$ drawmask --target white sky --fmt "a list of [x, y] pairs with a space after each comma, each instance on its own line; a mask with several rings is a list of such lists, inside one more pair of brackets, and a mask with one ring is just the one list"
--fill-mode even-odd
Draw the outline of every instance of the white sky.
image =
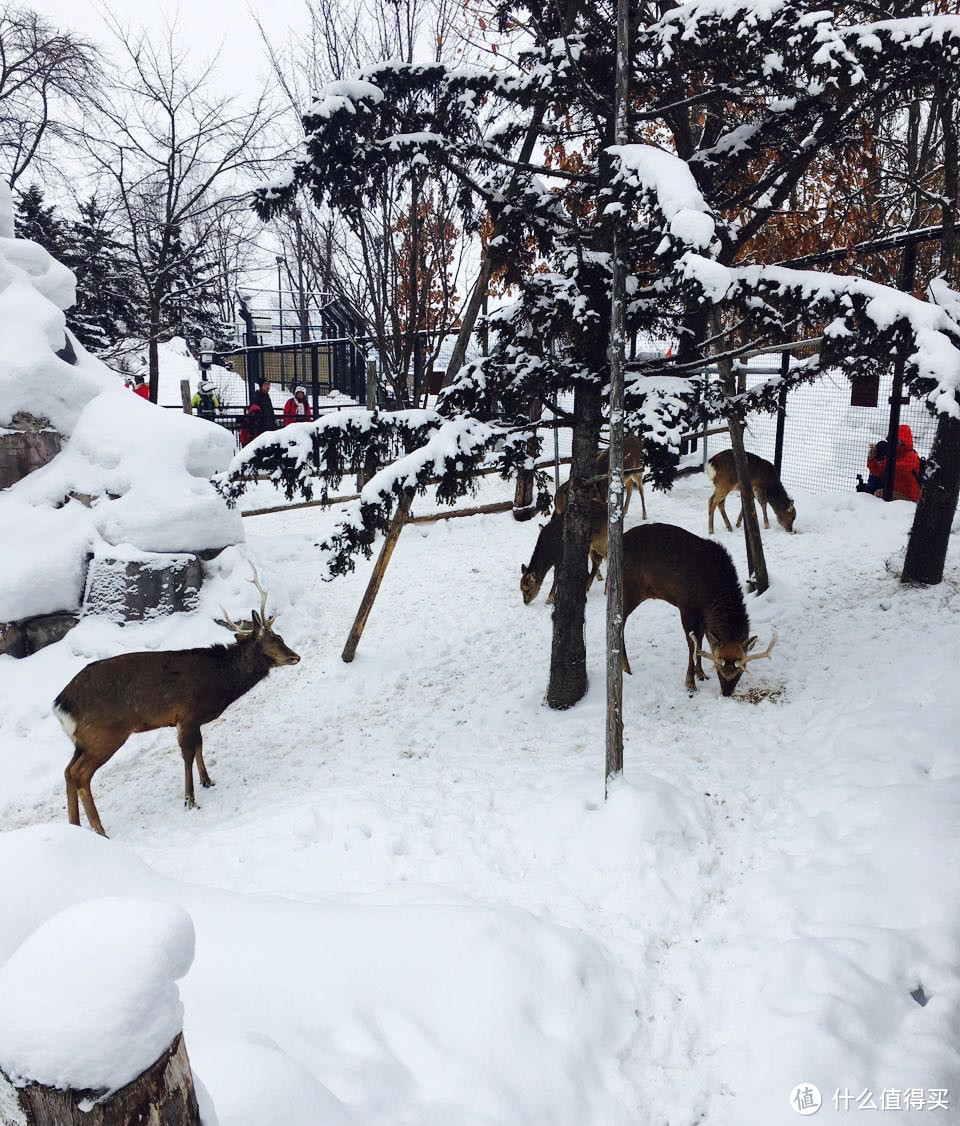
[[111, 37], [104, 25], [103, 12], [106, 7], [134, 29], [163, 31], [166, 19], [176, 22], [181, 44], [188, 50], [191, 69], [195, 70], [219, 52], [218, 86], [225, 93], [252, 93], [258, 89], [267, 71], [260, 36], [250, 12], [257, 12], [274, 43], [285, 41], [290, 29], [297, 30], [306, 26], [304, 0], [194, 0], [180, 4], [165, 0], [111, 0], [105, 5], [88, 0], [36, 0], [31, 6], [60, 27], [73, 29], [91, 41], [109, 43]]

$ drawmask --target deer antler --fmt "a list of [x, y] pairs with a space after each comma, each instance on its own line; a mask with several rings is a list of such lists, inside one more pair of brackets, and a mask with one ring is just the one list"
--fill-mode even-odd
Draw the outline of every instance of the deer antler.
[[221, 610], [225, 624], [234, 633], [239, 636], [252, 636], [253, 630], [244, 628], [233, 621], [221, 604]]
[[255, 566], [251, 563], [253, 574], [251, 581], [261, 595], [260, 616], [265, 626], [269, 627], [275, 622], [276, 614], [268, 618], [266, 614], [266, 606], [268, 597], [268, 593], [261, 585]]
[[770, 642], [765, 650], [759, 653], [746, 655], [744, 659], [744, 663], [763, 658], [769, 658], [774, 647], [778, 639], [778, 634], [776, 629], [772, 626], [772, 637]]
[[702, 650], [693, 631], [689, 631], [689, 636], [693, 644], [694, 652], [694, 657], [697, 659], [705, 658], [716, 664], [717, 660], [712, 654]]

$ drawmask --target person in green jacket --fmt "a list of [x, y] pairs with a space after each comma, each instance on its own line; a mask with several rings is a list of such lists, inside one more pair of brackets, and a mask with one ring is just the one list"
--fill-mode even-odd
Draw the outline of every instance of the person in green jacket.
[[208, 380], [201, 380], [197, 392], [191, 400], [191, 406], [195, 414], [210, 421], [215, 421], [217, 413], [221, 410], [221, 403], [214, 384]]

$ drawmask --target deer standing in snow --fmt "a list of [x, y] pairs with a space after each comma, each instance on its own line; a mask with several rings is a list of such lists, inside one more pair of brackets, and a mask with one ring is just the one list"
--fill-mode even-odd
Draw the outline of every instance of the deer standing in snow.
[[[760, 501], [765, 529], [770, 527], [767, 508], [768, 504], [773, 508], [779, 524], [788, 532], [792, 532], [796, 516], [795, 504], [786, 492], [774, 467], [771, 463], [751, 453], [746, 453], [752, 488], [756, 497]], [[736, 467], [732, 450], [724, 450], [710, 458], [707, 464], [707, 473], [715, 489], [708, 502], [708, 534], [714, 534], [714, 513], [718, 507], [728, 531], [733, 531], [723, 503], [730, 492], [740, 489]], [[737, 528], [741, 525], [743, 515], [742, 509], [737, 521]]]
[[[548, 523], [542, 526], [529, 565], [521, 565], [521, 592], [525, 604], [532, 602], [537, 596], [547, 573], [559, 563], [562, 541], [563, 517], [569, 489], [569, 480], [560, 486], [554, 498], [554, 511]], [[596, 463], [596, 478], [593, 483], [594, 494], [591, 498], [591, 533], [590, 556], [591, 568], [587, 584], [588, 592], [595, 577], [603, 578], [599, 573], [600, 565], [606, 557], [608, 520], [607, 503], [607, 482], [609, 474], [609, 450], [604, 450], [598, 455]], [[643, 443], [634, 435], [627, 433], [624, 437], [624, 516], [627, 511], [632, 491], [636, 489], [640, 496], [643, 518], [647, 519], [643, 489]], [[556, 578], [546, 601], [551, 606], [555, 600]]]
[[192, 766], [196, 762], [202, 787], [214, 785], [204, 764], [201, 727], [219, 717], [227, 707], [267, 676], [273, 668], [297, 663], [300, 659], [272, 629], [274, 617], [266, 617], [267, 594], [254, 572], [253, 582], [261, 595], [260, 612], [253, 611], [251, 628], [240, 627], [224, 612], [226, 623], [236, 636], [233, 644], [183, 650], [123, 654], [90, 663], [59, 693], [52, 708], [76, 749], [65, 773], [69, 823], [80, 825], [79, 800], [83, 803], [88, 822], [97, 833], [106, 836], [90, 789], [93, 775], [122, 747], [131, 734], [176, 726], [185, 772], [185, 806], [196, 807]]
[[[778, 637], [774, 629], [771, 642], [762, 653], [752, 653], [758, 637], [750, 635], [749, 621], [735, 567], [729, 553], [717, 543], [704, 539], [673, 525], [656, 523], [630, 529], [624, 536], [624, 623], [636, 607], [649, 598], [662, 600], [678, 607], [688, 650], [688, 663], [685, 683], [689, 693], [696, 691], [696, 679], [706, 680], [701, 658], [711, 660], [716, 667], [722, 695], [731, 696], [749, 661], [769, 657]], [[631, 672], [624, 647], [622, 660], [624, 671]], [[704, 652], [701, 647], [705, 635], [711, 652]]]

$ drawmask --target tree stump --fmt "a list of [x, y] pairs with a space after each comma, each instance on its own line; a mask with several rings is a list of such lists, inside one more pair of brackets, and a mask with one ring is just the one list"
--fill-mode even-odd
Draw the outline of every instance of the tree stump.
[[14, 1087], [0, 1070], [0, 1126], [131, 1126], [138, 1123], [147, 1126], [200, 1126], [200, 1117], [191, 1069], [182, 1032], [159, 1059], [130, 1083], [104, 1098], [100, 1092], [88, 1090], [64, 1090], [38, 1084]]

